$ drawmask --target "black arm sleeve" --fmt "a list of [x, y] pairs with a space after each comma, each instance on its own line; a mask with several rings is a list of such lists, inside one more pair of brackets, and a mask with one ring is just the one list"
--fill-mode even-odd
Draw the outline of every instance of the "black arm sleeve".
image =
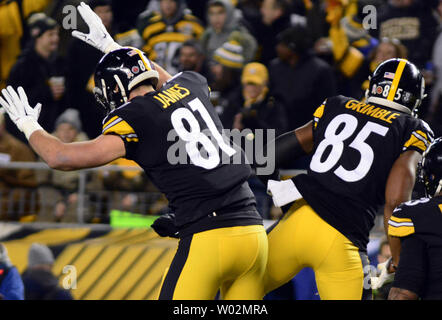
[[[279, 169], [289, 166], [295, 160], [307, 154], [303, 149], [294, 131], [289, 131], [279, 136], [274, 140], [275, 148], [274, 156], [275, 158], [275, 170], [272, 174], [266, 175], [258, 175], [258, 178], [267, 186], [268, 179], [279, 180]], [[266, 145], [267, 152], [272, 152], [268, 150], [269, 144]]]

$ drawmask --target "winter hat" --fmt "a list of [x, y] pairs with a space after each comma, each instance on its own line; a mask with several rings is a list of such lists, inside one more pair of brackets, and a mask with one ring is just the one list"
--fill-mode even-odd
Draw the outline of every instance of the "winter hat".
[[79, 133], [82, 129], [82, 127], [80, 118], [79, 111], [75, 109], [69, 108], [64, 111], [56, 120], [55, 125], [56, 129], [61, 123], [68, 123], [72, 125]]
[[251, 83], [259, 85], [263, 85], [267, 84], [268, 80], [268, 72], [267, 68], [263, 64], [256, 62], [251, 62], [253, 63], [248, 63], [244, 68], [242, 74], [241, 80], [242, 84]]
[[213, 59], [222, 65], [232, 68], [237, 69], [241, 69], [244, 64], [243, 49], [239, 42], [234, 40], [230, 40], [232, 41], [225, 42], [222, 46], [215, 50], [213, 57]]
[[33, 243], [30, 248], [29, 250], [28, 257], [28, 268], [30, 268], [39, 265], [52, 265], [54, 262], [54, 257], [52, 252], [49, 248], [48, 246], [41, 244], [37, 243]]
[[56, 21], [52, 18], [47, 16], [46, 14], [42, 12], [37, 12], [39, 13], [34, 13], [30, 15], [27, 21], [28, 27], [30, 31], [30, 35], [34, 38], [37, 38], [47, 31], [53, 29], [58, 25]]
[[288, 48], [294, 52], [299, 54], [303, 54], [311, 48], [312, 44], [312, 40], [309, 31], [306, 27], [299, 25], [295, 25], [297, 26], [290, 27], [284, 30], [277, 35], [277, 39], [278, 43], [285, 44]]

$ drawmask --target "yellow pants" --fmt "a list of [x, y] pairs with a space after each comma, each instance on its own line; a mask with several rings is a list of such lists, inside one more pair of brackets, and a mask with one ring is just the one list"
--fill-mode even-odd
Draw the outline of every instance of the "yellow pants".
[[203, 300], [214, 299], [218, 291], [221, 290], [221, 298], [227, 300], [253, 300], [262, 299], [264, 295], [263, 278], [267, 261], [267, 255], [268, 249], [266, 232], [263, 226], [257, 225], [250, 225], [215, 229], [194, 234], [180, 240], [176, 254], [169, 269], [166, 273], [160, 293], [159, 299], [173, 300]]
[[369, 287], [367, 279], [364, 273], [364, 266], [368, 265], [368, 259], [366, 255], [360, 253], [357, 247], [344, 236], [318, 216], [302, 198], [296, 202], [268, 234], [268, 243], [269, 247], [267, 268], [265, 276], [265, 289], [267, 293], [289, 281], [304, 267], [311, 267], [314, 271], [320, 299], [331, 300], [369, 299], [371, 295], [371, 289], [364, 290], [364, 286]]

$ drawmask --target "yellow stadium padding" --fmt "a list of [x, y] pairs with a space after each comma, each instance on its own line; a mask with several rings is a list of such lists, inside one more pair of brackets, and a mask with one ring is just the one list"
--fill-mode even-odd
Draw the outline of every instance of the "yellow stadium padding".
[[76, 277], [76, 287], [69, 290], [75, 299], [88, 300], [116, 300], [129, 299], [133, 300], [152, 299], [157, 299], [159, 293], [162, 277], [169, 266], [176, 251], [178, 240], [170, 238], [160, 238], [151, 228], [117, 229], [112, 229], [106, 234], [93, 238], [85, 238], [91, 234], [91, 228], [48, 228], [19, 239], [3, 242], [7, 248], [12, 261], [17, 267], [21, 274], [27, 266], [27, 257], [29, 249], [32, 243], [37, 242], [51, 246], [60, 245], [66, 245], [56, 258], [53, 267], [53, 272], [58, 278], [61, 286], [67, 283], [72, 283], [72, 268], [74, 268]]
[[85, 244], [84, 243], [80, 243], [78, 244], [74, 244], [70, 245], [63, 250], [59, 255], [55, 261], [54, 265], [52, 269], [53, 273], [57, 276], [61, 276], [64, 267], [72, 264], [83, 248], [85, 248]]
[[81, 299], [89, 290], [111, 266], [114, 262], [124, 250], [126, 248], [123, 246], [115, 245], [103, 249], [100, 255], [95, 259], [92, 262], [86, 270], [82, 274], [78, 276], [77, 281], [77, 290], [75, 290], [75, 295]]
[[159, 257], [149, 270], [146, 270], [145, 274], [140, 278], [137, 284], [125, 298], [128, 300], [157, 299], [159, 295], [159, 291], [162, 278], [165, 271], [169, 266], [172, 260], [176, 250], [172, 249], [166, 249], [164, 253]]
[[127, 271], [142, 254], [147, 250], [147, 246], [131, 246], [126, 248], [126, 249], [120, 257], [120, 258], [110, 265], [110, 267], [106, 273], [101, 275], [100, 280], [92, 286], [88, 292], [86, 292], [82, 299], [91, 300], [102, 300], [107, 294], [117, 283], [118, 279], [122, 278]]
[[85, 238], [90, 232], [90, 228], [59, 228], [55, 229], [48, 229], [36, 232], [21, 239], [14, 240], [3, 242], [7, 249], [11, 261], [17, 268], [21, 274], [26, 269], [28, 262], [28, 252], [32, 243], [39, 243], [49, 245], [57, 245], [79, 240]]
[[146, 270], [152, 267], [152, 266], [160, 256], [164, 254], [167, 249], [162, 248], [158, 248], [152, 247], [145, 251], [141, 256], [127, 271], [116, 283], [116, 285], [103, 299], [110, 300], [123, 300], [130, 295], [131, 291], [145, 274]]

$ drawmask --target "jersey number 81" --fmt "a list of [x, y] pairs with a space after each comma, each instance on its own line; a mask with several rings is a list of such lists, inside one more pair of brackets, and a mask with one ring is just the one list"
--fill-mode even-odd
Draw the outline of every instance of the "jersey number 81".
[[[194, 165], [210, 170], [216, 167], [220, 164], [220, 158], [219, 151], [213, 142], [202, 131], [199, 123], [193, 112], [198, 112], [209, 130], [211, 135], [216, 141], [220, 149], [230, 157], [236, 153], [236, 150], [227, 144], [217, 129], [216, 126], [204, 105], [199, 98], [196, 98], [187, 103], [192, 111], [186, 108], [179, 108], [174, 111], [171, 116], [171, 121], [174, 128], [179, 137], [184, 141], [187, 154]], [[203, 157], [198, 146], [200, 143], [207, 153], [207, 157]], [[187, 129], [184, 125], [184, 120], [188, 123], [190, 130]]]

